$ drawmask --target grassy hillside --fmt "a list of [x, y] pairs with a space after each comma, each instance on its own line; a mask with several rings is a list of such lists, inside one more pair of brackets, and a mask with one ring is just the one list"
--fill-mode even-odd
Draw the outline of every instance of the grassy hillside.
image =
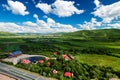
[[63, 35], [69, 37], [74, 37], [84, 39], [115, 39], [113, 38], [118, 39], [120, 39], [120, 35], [119, 32], [120, 34], [120, 29], [103, 29], [99, 30], [86, 30], [69, 33]]

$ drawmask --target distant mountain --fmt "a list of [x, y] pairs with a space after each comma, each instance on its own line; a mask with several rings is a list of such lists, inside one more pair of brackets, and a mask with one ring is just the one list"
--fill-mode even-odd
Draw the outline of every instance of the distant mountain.
[[84, 30], [70, 33], [65, 33], [64, 36], [70, 37], [74, 37], [79, 38], [80, 37], [90, 39], [101, 39], [99, 38], [106, 39], [112, 39], [113, 38], [120, 39], [120, 29], [102, 29], [100, 30]]
[[42, 36], [60, 36], [64, 37], [62, 36], [67, 37], [81, 38], [86, 39], [112, 39], [113, 38], [120, 39], [120, 29], [101, 29], [99, 30], [83, 30], [74, 32], [64, 33], [65, 32], [57, 33], [48, 33], [44, 34], [40, 33], [14, 33], [4, 32], [0, 32], [0, 36], [26, 36], [24, 35], [31, 36], [35, 36], [33, 35]]
[[33, 36], [31, 35], [43, 36], [48, 36], [52, 35], [55, 36], [64, 34], [64, 32], [60, 32], [62, 33], [15, 33], [18, 35], [30, 35]]
[[8, 32], [2, 32], [1, 30], [0, 35], [1, 36], [16, 36], [16, 34]]
[[42, 35], [39, 33], [15, 33], [18, 35], [22, 35], [20, 36], [25, 35], [29, 35], [27, 36], [31, 35], [29, 36], [34, 35]]
[[54, 36], [58, 36], [63, 34], [65, 33], [16, 33], [4, 32], [1, 31], [0, 34], [0, 36], [52, 36], [50, 35]]

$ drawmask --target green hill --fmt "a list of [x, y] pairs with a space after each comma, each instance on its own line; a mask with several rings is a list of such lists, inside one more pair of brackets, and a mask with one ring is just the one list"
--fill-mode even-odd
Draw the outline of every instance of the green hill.
[[103, 29], [99, 30], [86, 30], [74, 32], [70, 33], [64, 34], [64, 36], [78, 38], [91, 39], [120, 39], [120, 29]]

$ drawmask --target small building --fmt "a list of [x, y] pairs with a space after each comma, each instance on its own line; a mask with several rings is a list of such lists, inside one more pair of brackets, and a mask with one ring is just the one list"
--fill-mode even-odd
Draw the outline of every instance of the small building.
[[9, 55], [9, 57], [16, 57], [21, 55], [22, 53], [23, 55], [22, 51], [18, 50], [17, 51], [11, 52]]

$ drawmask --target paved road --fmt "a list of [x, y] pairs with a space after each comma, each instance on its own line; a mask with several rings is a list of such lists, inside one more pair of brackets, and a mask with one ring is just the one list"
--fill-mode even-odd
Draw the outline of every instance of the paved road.
[[19, 69], [12, 67], [6, 64], [4, 64], [0, 62], [0, 73], [2, 73], [17, 79], [18, 80], [49, 80], [49, 79], [39, 76], [39, 77], [35, 75], [28, 73], [24, 71], [20, 71]]

